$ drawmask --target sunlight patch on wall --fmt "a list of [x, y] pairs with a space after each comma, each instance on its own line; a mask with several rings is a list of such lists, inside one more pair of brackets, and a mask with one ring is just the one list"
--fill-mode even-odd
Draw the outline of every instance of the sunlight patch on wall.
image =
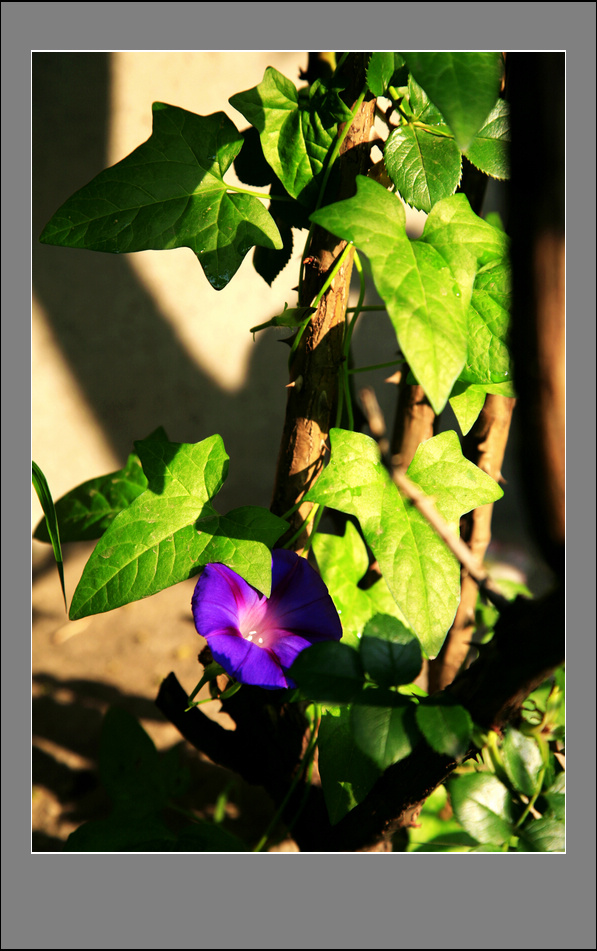
[[[283, 310], [285, 301], [292, 307], [297, 299], [291, 285], [297, 281], [298, 265], [288, 265], [271, 290], [253, 268], [251, 251], [230, 283], [223, 291], [215, 291], [208, 282], [193, 252], [186, 248], [169, 251], [149, 251], [126, 255], [127, 262], [144, 288], [150, 293], [158, 309], [201, 372], [224, 390], [233, 393], [242, 389], [246, 382], [253, 343], [249, 328], [265, 321]], [[234, 93], [260, 83], [267, 65], [273, 65], [298, 83], [298, 69], [305, 64], [305, 53], [154, 51], [113, 52], [110, 58], [111, 80], [110, 123], [107, 162], [111, 165], [122, 159], [151, 135], [151, 102], [162, 101], [204, 115], [225, 110], [240, 130], [248, 124], [228, 103], [228, 98]], [[232, 170], [225, 177], [232, 183], [237, 181]]]

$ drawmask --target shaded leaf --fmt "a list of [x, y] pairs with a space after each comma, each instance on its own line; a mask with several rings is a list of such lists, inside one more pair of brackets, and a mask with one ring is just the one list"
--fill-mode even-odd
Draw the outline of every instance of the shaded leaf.
[[32, 482], [44, 514], [47, 535], [52, 544], [53, 551], [62, 590], [64, 601], [66, 607], [66, 597], [64, 579], [63, 560], [58, 522], [54, 502], [45, 476], [38, 465], [32, 460]]
[[161, 819], [155, 816], [138, 816], [133, 813], [115, 813], [105, 819], [88, 821], [70, 834], [64, 848], [64, 852], [100, 852], [104, 853], [125, 852], [169, 852], [176, 840], [176, 835], [168, 829]]
[[497, 99], [502, 71], [502, 60], [500, 52], [401, 52], [412, 74], [444, 117], [453, 132], [459, 148], [466, 151], [475, 135], [481, 128]]
[[350, 710], [344, 707], [323, 711], [318, 737], [318, 764], [326, 806], [331, 823], [335, 824], [364, 799], [380, 775], [380, 771], [375, 765], [355, 744], [350, 725]]
[[525, 852], [565, 852], [565, 821], [550, 817], [545, 817], [529, 822], [519, 833], [518, 851]]
[[[113, 521], [117, 514], [124, 509], [147, 488], [147, 481], [137, 454], [130, 454], [123, 469], [86, 481], [60, 498], [56, 503], [56, 512], [63, 541], [84, 541], [99, 538]], [[39, 523], [33, 536], [40, 541], [49, 541], [44, 521]]]
[[166, 803], [169, 793], [166, 776], [159, 768], [159, 755], [152, 740], [134, 717], [123, 709], [115, 707], [109, 709], [104, 718], [101, 735], [99, 760], [101, 781], [113, 802], [120, 809], [128, 809], [139, 817], [160, 810]]
[[390, 52], [377, 51], [372, 53], [366, 72], [368, 89], [378, 98], [385, 95], [390, 85], [399, 86], [406, 83], [408, 75], [403, 59], [398, 52]]
[[172, 845], [171, 852], [245, 852], [250, 851], [246, 843], [240, 838], [218, 824], [199, 819], [185, 828]]
[[504, 100], [498, 99], [496, 103], [472, 141], [465, 153], [468, 160], [479, 169], [488, 175], [499, 180], [508, 179], [510, 174], [510, 141], [509, 106]]
[[514, 789], [523, 793], [530, 798], [537, 792], [538, 784], [541, 778], [541, 773], [543, 762], [541, 751], [535, 739], [522, 733], [513, 727], [509, 727], [507, 731], [501, 746], [502, 761], [506, 774]]
[[347, 120], [350, 112], [333, 89], [328, 90], [322, 81], [318, 81], [306, 90], [298, 91], [293, 83], [272, 67], [268, 67], [260, 84], [253, 88], [232, 96], [229, 101], [259, 132], [264, 156], [290, 195], [306, 205], [314, 204], [318, 194], [323, 170], [328, 152], [336, 136], [338, 119]]
[[404, 200], [414, 208], [429, 212], [437, 201], [454, 194], [461, 177], [461, 157], [459, 149], [453, 139], [433, 133], [416, 125], [405, 123], [393, 131], [387, 140], [384, 150], [384, 159], [387, 172]]
[[307, 648], [300, 653], [290, 669], [290, 675], [306, 696], [319, 702], [331, 705], [350, 703], [361, 691], [365, 682], [364, 674], [358, 652], [346, 644], [335, 642], [322, 642]]
[[403, 705], [389, 708], [385, 707], [352, 706], [350, 720], [351, 729], [357, 746], [382, 770], [410, 755], [419, 737], [416, 725], [414, 705], [408, 701], [403, 701]]
[[258, 198], [240, 193], [230, 193], [223, 177], [242, 146], [243, 138], [223, 111], [204, 117], [163, 103], [153, 103], [153, 135], [118, 164], [103, 171], [65, 202], [45, 227], [40, 238], [41, 243], [117, 253], [157, 249], [188, 247], [196, 254], [209, 281], [219, 291], [232, 279], [249, 249], [256, 245], [281, 249], [282, 241], [274, 221]]
[[473, 727], [473, 723], [469, 713], [464, 707], [457, 705], [435, 704], [432, 699], [428, 702], [423, 701], [416, 707], [416, 721], [427, 742], [436, 752], [450, 757], [459, 761], [463, 758], [469, 748]]
[[482, 268], [476, 275], [468, 315], [468, 348], [465, 366], [459, 378], [472, 383], [498, 384], [512, 381], [512, 370], [508, 343], [510, 307], [511, 301], [509, 264], [505, 261], [495, 261]]
[[361, 660], [365, 671], [377, 684], [388, 687], [409, 684], [420, 674], [423, 661], [419, 642], [410, 630], [397, 618], [382, 614], [377, 614], [368, 621], [363, 631], [360, 649]]
[[512, 805], [510, 795], [506, 787], [493, 775], [486, 773], [472, 773], [456, 777], [447, 784], [455, 816], [467, 832], [480, 844], [492, 844], [505, 843], [515, 832], [512, 822]]

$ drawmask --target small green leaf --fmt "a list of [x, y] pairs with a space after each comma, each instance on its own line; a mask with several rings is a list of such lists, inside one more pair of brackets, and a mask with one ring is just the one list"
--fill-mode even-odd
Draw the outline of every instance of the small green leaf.
[[450, 757], [459, 761], [464, 757], [469, 747], [473, 729], [473, 723], [469, 713], [464, 707], [457, 705], [450, 705], [433, 703], [432, 697], [428, 702], [423, 701], [416, 707], [416, 721], [427, 742], [436, 752]]
[[465, 153], [468, 160], [487, 175], [500, 180], [508, 179], [510, 175], [510, 164], [509, 159], [510, 145], [509, 106], [504, 100], [498, 99], [496, 104], [475, 136]]
[[364, 799], [380, 775], [380, 771], [369, 757], [362, 753], [355, 743], [350, 727], [350, 710], [344, 706], [323, 711], [318, 737], [319, 758], [318, 763], [325, 801], [331, 823], [335, 824], [355, 806]]
[[300, 653], [291, 668], [290, 674], [305, 695], [321, 703], [332, 705], [352, 702], [361, 691], [365, 682], [363, 670], [357, 651], [347, 645], [336, 642], [322, 642], [311, 646]]
[[[124, 509], [147, 488], [147, 481], [137, 454], [131, 454], [122, 469], [87, 481], [61, 497], [56, 503], [56, 514], [60, 528], [62, 540], [67, 542], [92, 540], [99, 538], [113, 521], [117, 514]], [[33, 536], [40, 541], [49, 541], [45, 522], [40, 522]]]
[[493, 775], [486, 773], [472, 773], [456, 777], [447, 784], [455, 816], [467, 832], [480, 844], [491, 844], [506, 843], [514, 833], [512, 821], [512, 805], [510, 795], [506, 787]]
[[376, 51], [372, 53], [366, 72], [368, 89], [377, 97], [381, 97], [385, 95], [390, 85], [399, 86], [406, 83], [408, 75], [403, 59], [399, 53], [393, 52]]
[[509, 727], [507, 731], [501, 746], [502, 761], [506, 773], [514, 789], [531, 798], [538, 790], [543, 764], [541, 751], [535, 739], [522, 733], [513, 727]]
[[39, 466], [32, 460], [32, 482], [45, 516], [45, 523], [48, 537], [51, 541], [63, 595], [65, 607], [67, 606], [64, 579], [63, 560], [58, 522], [54, 502], [46, 478]]
[[526, 824], [519, 834], [518, 851], [531, 852], [565, 852], [565, 821], [550, 817], [544, 817]]
[[481, 128], [497, 99], [502, 71], [502, 60], [500, 52], [402, 52], [403, 56], [413, 76], [442, 114], [453, 132], [459, 148], [464, 151], [468, 148], [474, 136]]
[[388, 708], [384, 707], [352, 706], [350, 720], [351, 729], [357, 746], [383, 770], [410, 755], [419, 737], [415, 721], [415, 707], [410, 701], [404, 701], [402, 706]]
[[449, 402], [464, 436], [468, 433], [476, 421], [485, 403], [486, 393], [483, 385], [468, 384], [463, 381], [457, 381], [454, 385]]
[[273, 219], [257, 197], [229, 191], [223, 176], [242, 147], [243, 138], [223, 111], [204, 117], [163, 103], [153, 103], [153, 135], [117, 165], [103, 171], [65, 202], [45, 227], [40, 238], [41, 243], [117, 253], [157, 249], [188, 247], [196, 254], [209, 281], [216, 290], [222, 289], [233, 277], [249, 249], [256, 245], [281, 249], [282, 241]]
[[314, 83], [309, 89], [298, 92], [294, 84], [275, 69], [269, 66], [260, 85], [232, 96], [229, 101], [259, 132], [264, 156], [290, 195], [306, 205], [312, 205], [316, 200], [327, 155], [335, 139], [338, 119], [346, 121], [350, 112], [333, 89], [328, 90], [322, 82]]
[[377, 683], [387, 687], [409, 684], [421, 673], [422, 659], [419, 641], [398, 618], [378, 613], [370, 619], [365, 626], [361, 642], [360, 653], [365, 672]]
[[250, 328], [250, 333], [254, 334], [259, 331], [271, 327], [296, 327], [301, 325], [309, 317], [316, 312], [317, 308], [304, 306], [291, 308], [285, 307], [283, 312], [275, 316], [266, 322]]
[[546, 817], [550, 817], [560, 820], [565, 820], [565, 794], [566, 774], [563, 772], [558, 775], [553, 783], [547, 791], [543, 794], [549, 805], [549, 810]]
[[453, 194], [459, 184], [461, 175], [461, 154], [453, 139], [439, 135], [413, 124], [405, 123], [391, 133], [386, 142], [384, 150], [384, 161], [388, 174], [404, 200], [414, 208], [429, 212], [436, 202]]

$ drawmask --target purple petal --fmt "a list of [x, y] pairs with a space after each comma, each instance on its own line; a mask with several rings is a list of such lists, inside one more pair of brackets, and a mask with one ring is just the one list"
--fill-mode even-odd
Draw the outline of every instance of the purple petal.
[[272, 552], [272, 590], [268, 605], [268, 613], [275, 617], [276, 625], [289, 631], [299, 633], [311, 642], [330, 639], [339, 640], [342, 635], [342, 627], [337, 611], [322, 579], [305, 559], [290, 551], [279, 549]]
[[213, 632], [226, 630], [231, 628], [239, 630], [245, 613], [255, 608], [260, 600], [259, 594], [243, 579], [228, 567], [221, 564], [209, 564], [205, 568], [196, 586], [192, 599], [192, 607], [196, 628], [201, 635], [206, 638]]
[[288, 681], [284, 674], [280, 665], [270, 651], [250, 642], [238, 635], [221, 633], [212, 635], [209, 639], [209, 646], [213, 657], [227, 672], [241, 683], [260, 686], [266, 689], [273, 689], [284, 688], [288, 686]]

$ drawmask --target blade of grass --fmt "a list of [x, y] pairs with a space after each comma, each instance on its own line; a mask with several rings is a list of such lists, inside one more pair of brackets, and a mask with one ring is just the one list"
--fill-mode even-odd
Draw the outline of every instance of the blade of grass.
[[64, 578], [63, 561], [58, 524], [54, 503], [46, 478], [38, 465], [32, 460], [32, 482], [44, 513], [58, 571], [66, 610], [67, 607]]

